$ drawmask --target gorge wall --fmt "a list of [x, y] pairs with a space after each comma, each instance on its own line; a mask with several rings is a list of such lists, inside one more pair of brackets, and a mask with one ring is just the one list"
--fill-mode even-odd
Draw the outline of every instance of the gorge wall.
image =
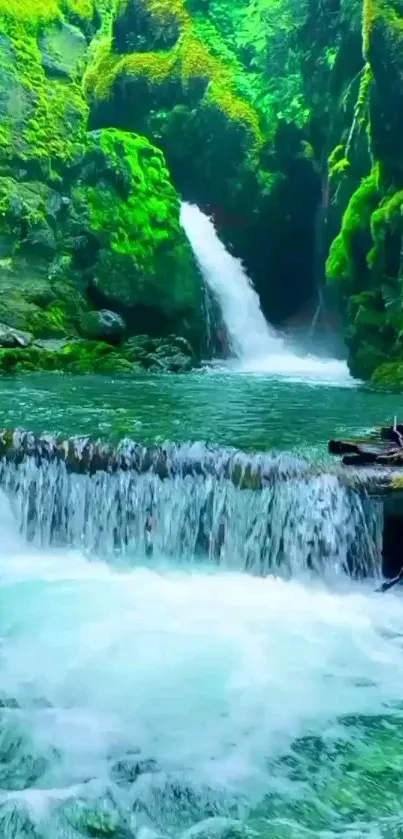
[[[353, 374], [387, 386], [403, 384], [401, 248], [403, 196], [401, 130], [403, 0], [211, 0], [20, 0], [0, 0], [0, 323], [31, 334], [38, 343], [17, 356], [10, 349], [0, 352], [0, 369], [61, 364], [69, 369], [126, 370], [137, 364], [160, 370], [169, 356], [168, 369], [188, 369], [205, 350], [203, 290], [193, 255], [179, 223], [180, 197], [211, 213], [225, 245], [244, 261], [258, 291], [267, 318], [277, 325], [304, 312], [309, 321], [321, 295], [324, 315], [329, 310], [340, 316]], [[53, 339], [57, 340], [57, 363], [47, 350]]]

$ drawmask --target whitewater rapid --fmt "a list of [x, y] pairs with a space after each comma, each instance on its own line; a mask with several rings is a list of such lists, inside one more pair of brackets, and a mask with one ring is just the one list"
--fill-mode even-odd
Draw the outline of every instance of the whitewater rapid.
[[[348, 762], [373, 763], [373, 750], [382, 764], [378, 734], [366, 732], [366, 719], [387, 719], [396, 759], [403, 760], [395, 717], [401, 707], [403, 611], [399, 595], [378, 596], [368, 587], [345, 583], [336, 590], [267, 578], [263, 580], [240, 573], [167, 565], [142, 565], [123, 574], [76, 551], [28, 549], [18, 532], [4, 497], [0, 495], [0, 638], [1, 689], [0, 700], [0, 825], [2, 838], [76, 839], [87, 835], [145, 839], [278, 837], [282, 839], [323, 836], [319, 828], [325, 812], [328, 826], [355, 823], [354, 808], [372, 806], [372, 821], [383, 814], [353, 774], [349, 781], [349, 804], [344, 793]], [[401, 800], [389, 801], [387, 816], [398, 817]], [[330, 776], [325, 756], [340, 753]], [[351, 837], [382, 833], [352, 832]]]
[[258, 295], [240, 260], [230, 254], [218, 237], [213, 221], [195, 205], [183, 203], [181, 209], [181, 222], [191, 245], [205, 283], [219, 304], [229, 337], [231, 357], [225, 367], [232, 372], [265, 374], [270, 376], [283, 377], [296, 381], [309, 381], [325, 384], [354, 385], [345, 361], [323, 358], [290, 349], [283, 336], [267, 323], [261, 308]]

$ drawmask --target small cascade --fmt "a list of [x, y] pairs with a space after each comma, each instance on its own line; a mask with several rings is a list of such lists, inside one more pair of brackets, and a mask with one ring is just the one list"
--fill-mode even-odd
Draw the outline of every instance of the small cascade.
[[197, 206], [183, 203], [181, 210], [181, 222], [193, 249], [198, 264], [206, 285], [211, 291], [219, 304], [229, 341], [229, 353], [235, 363], [230, 363], [231, 369], [241, 372], [256, 372], [291, 378], [310, 379], [332, 383], [351, 382], [346, 363], [338, 360], [321, 358], [301, 352], [299, 354], [288, 347], [284, 338], [268, 324], [261, 309], [259, 297], [240, 260], [230, 254], [218, 237], [214, 224]]
[[172, 444], [150, 450], [129, 442], [113, 455], [108, 450], [92, 449], [81, 442], [69, 441], [62, 448], [49, 438], [29, 449], [29, 436], [18, 456], [4, 457], [0, 462], [0, 486], [10, 500], [12, 509], [22, 534], [28, 541], [41, 547], [66, 546], [80, 549], [112, 561], [123, 560], [134, 563], [152, 558], [175, 562], [201, 562], [263, 576], [274, 574], [290, 578], [312, 571], [321, 577], [348, 574], [356, 578], [380, 573], [382, 530], [382, 507], [357, 487], [347, 483], [336, 473], [320, 471], [304, 461], [289, 456], [251, 455], [201, 445], [176, 446]]

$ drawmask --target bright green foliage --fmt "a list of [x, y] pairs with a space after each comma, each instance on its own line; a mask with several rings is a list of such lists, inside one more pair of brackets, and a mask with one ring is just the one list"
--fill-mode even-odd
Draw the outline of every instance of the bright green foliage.
[[[329, 161], [331, 178], [338, 186], [341, 174], [354, 185], [354, 169], [357, 159], [362, 160], [366, 144], [372, 159], [372, 173], [353, 193], [342, 220], [341, 231], [332, 243], [327, 267], [328, 277], [336, 286], [345, 311], [347, 339], [350, 351], [350, 365], [353, 372], [366, 378], [372, 377], [378, 386], [392, 386], [394, 379], [399, 382], [403, 349], [403, 274], [402, 251], [403, 221], [403, 174], [401, 138], [403, 131], [403, 94], [401, 81], [403, 76], [403, 5], [400, 1], [391, 4], [388, 0], [365, 0], [363, 7], [362, 45], [365, 64], [360, 74], [360, 82], [352, 123], [344, 143], [336, 148]], [[371, 191], [371, 181], [376, 171], [376, 188]]]
[[68, 344], [57, 350], [52, 350], [37, 346], [33, 346], [26, 349], [8, 350], [0, 350], [0, 373], [14, 374], [38, 370], [51, 371], [61, 371], [75, 374], [96, 373], [117, 373], [130, 374], [134, 371], [131, 363], [109, 345], [98, 342], [76, 342]]
[[298, 40], [298, 32], [307, 22], [309, 6], [307, 0], [252, 0], [243, 4], [242, 14], [238, 17], [234, 39], [237, 50], [244, 50], [250, 57], [250, 68], [253, 74], [251, 84], [255, 103], [264, 114], [265, 122], [269, 135], [273, 137], [279, 120], [283, 120], [302, 129], [307, 126], [312, 115], [311, 106], [307, 97], [302, 64], [304, 59]]
[[[88, 136], [81, 166], [90, 173], [87, 180], [73, 189], [74, 211], [83, 229], [99, 242], [94, 269], [98, 291], [109, 301], [127, 309], [140, 305], [159, 309], [175, 327], [175, 319], [188, 316], [197, 319], [201, 310], [201, 285], [189, 244], [180, 226], [178, 197], [170, 181], [162, 153], [142, 137], [113, 129], [105, 129]], [[97, 169], [102, 173], [102, 182], [93, 177]]]
[[359, 288], [364, 278], [357, 275], [357, 268], [362, 269], [362, 258], [359, 265], [356, 264], [357, 246], [368, 231], [372, 214], [379, 200], [378, 172], [376, 166], [371, 175], [364, 179], [353, 195], [343, 216], [341, 231], [332, 244], [327, 263], [327, 275], [330, 281], [337, 283], [343, 283], [347, 294], [353, 290]]
[[[87, 108], [81, 90], [79, 71], [80, 63], [77, 57], [76, 67], [67, 83], [63, 76], [48, 78], [43, 63], [42, 38], [39, 19], [13, 18], [0, 12], [0, 31], [2, 35], [0, 46], [0, 113], [3, 133], [7, 141], [7, 147], [2, 143], [4, 149], [11, 158], [17, 154], [22, 160], [43, 160], [48, 167], [72, 159], [76, 146], [83, 134], [87, 117]], [[59, 19], [49, 24], [48, 37], [57, 39], [63, 25]], [[65, 29], [80, 46], [81, 33]]]
[[[167, 84], [172, 80], [177, 80], [185, 93], [193, 80], [206, 80], [205, 100], [218, 108], [228, 119], [245, 127], [253, 136], [256, 142], [262, 142], [259, 114], [247, 96], [243, 96], [239, 88], [239, 79], [242, 75], [242, 68], [235, 55], [228, 50], [219, 33], [213, 26], [195, 21], [188, 12], [183, 0], [176, 0], [175, 4], [154, 0], [143, 0], [150, 14], [163, 24], [165, 17], [177, 17], [180, 34], [176, 43], [171, 49], [160, 51], [137, 51], [126, 53], [118, 52], [112, 36], [101, 41], [95, 54], [95, 59], [86, 76], [85, 87], [87, 94], [101, 100], [108, 99], [112, 96], [116, 83], [125, 76], [145, 78], [155, 85]], [[117, 15], [124, 15], [127, 4], [123, 2], [117, 4]]]
[[79, 375], [96, 373], [98, 374], [134, 376], [146, 371], [155, 373], [178, 372], [187, 372], [196, 366], [196, 360], [189, 344], [182, 338], [171, 336], [165, 339], [152, 339], [147, 336], [137, 336], [118, 349], [108, 344], [98, 341], [82, 341], [60, 342], [60, 346], [52, 347], [44, 342], [33, 345], [25, 349], [0, 349], [0, 374], [18, 374], [40, 370], [64, 372]]
[[403, 392], [403, 363], [401, 360], [396, 362], [387, 362], [376, 368], [371, 377], [371, 382], [376, 389], [387, 392]]
[[10, 19], [23, 21], [33, 28], [37, 26], [60, 18], [64, 12], [74, 14], [84, 19], [92, 20], [95, 13], [95, 4], [94, 0], [0, 0], [0, 14], [9, 17]]

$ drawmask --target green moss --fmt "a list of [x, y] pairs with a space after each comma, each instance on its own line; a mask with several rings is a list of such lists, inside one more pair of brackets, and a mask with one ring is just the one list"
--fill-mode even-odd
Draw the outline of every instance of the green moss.
[[371, 218], [379, 199], [379, 179], [378, 170], [375, 166], [372, 173], [362, 181], [360, 185], [353, 194], [343, 216], [340, 234], [336, 237], [331, 246], [326, 268], [328, 280], [335, 283], [341, 283], [354, 289], [357, 279], [357, 268], [361, 269], [361, 265], [357, 266], [355, 246], [358, 238], [363, 234], [369, 234]]
[[15, 374], [34, 371], [53, 371], [68, 372], [74, 374], [101, 373], [108, 374], [117, 373], [130, 374], [134, 371], [132, 364], [120, 354], [108, 345], [97, 342], [75, 342], [67, 345], [58, 350], [49, 350], [43, 347], [35, 346], [19, 350], [0, 350], [0, 373], [7, 374]]
[[77, 375], [93, 374], [93, 373], [109, 375], [135, 375], [145, 371], [156, 373], [177, 372], [187, 372], [195, 366], [195, 358], [191, 347], [185, 340], [174, 336], [164, 339], [153, 339], [146, 336], [131, 339], [119, 351], [107, 343], [92, 341], [74, 341], [54, 349], [44, 345], [35, 344], [25, 349], [0, 350], [0, 374], [18, 374], [37, 371], [51, 371], [66, 372]]
[[331, 156], [329, 160], [329, 181], [331, 184], [339, 182], [340, 178], [349, 173], [351, 165], [348, 159], [344, 155], [339, 159], [335, 159]]
[[63, 12], [70, 13], [78, 16], [83, 19], [93, 20], [96, 8], [94, 0], [0, 0], [0, 14], [15, 21], [22, 21], [29, 24], [32, 28], [61, 18]]
[[403, 361], [397, 361], [395, 362], [386, 362], [375, 369], [371, 377], [371, 384], [378, 390], [389, 392], [403, 392]]
[[367, 124], [369, 98], [371, 87], [373, 83], [373, 72], [370, 63], [367, 62], [362, 72], [358, 96], [356, 101], [354, 118], [359, 126], [362, 127]]
[[[256, 142], [261, 143], [262, 139], [259, 115], [255, 107], [238, 93], [236, 87], [236, 66], [218, 56], [198, 33], [198, 29], [181, 1], [173, 5], [162, 0], [147, 0], [147, 6], [150, 12], [160, 19], [175, 12], [181, 27], [181, 35], [176, 45], [170, 50], [154, 52], [143, 51], [121, 54], [115, 51], [112, 37], [106, 38], [98, 45], [93, 62], [86, 75], [84, 84], [87, 95], [102, 101], [110, 98], [118, 81], [126, 76], [144, 78], [154, 85], [163, 85], [172, 80], [178, 81], [185, 92], [193, 80], [205, 80], [207, 87], [205, 98], [206, 102], [216, 106], [229, 120], [242, 125], [252, 134]], [[123, 13], [126, 3], [118, 5], [118, 14]]]
[[[82, 165], [89, 173], [88, 180], [73, 189], [74, 210], [83, 228], [87, 228], [99, 243], [94, 270], [97, 280], [97, 287], [107, 300], [129, 310], [139, 305], [146, 306], [153, 310], [157, 307], [171, 323], [188, 313], [195, 319], [201, 310], [201, 285], [189, 244], [180, 225], [179, 216], [179, 199], [169, 179], [162, 154], [143, 137], [111, 129], [105, 129], [88, 137]], [[98, 167], [105, 174], [101, 190], [97, 179], [90, 173]]]
[[374, 241], [377, 244], [383, 242], [387, 228], [394, 230], [401, 230], [403, 227], [403, 189], [392, 195], [387, 196], [383, 200], [378, 208], [371, 216], [371, 230]]
[[[6, 135], [8, 148], [2, 143], [3, 148], [11, 157], [16, 154], [25, 160], [44, 160], [50, 172], [52, 164], [72, 159], [77, 145], [82, 139], [87, 117], [87, 107], [82, 94], [79, 76], [67, 83], [59, 78], [47, 79], [40, 46], [41, 20], [40, 16], [36, 20], [38, 27], [32, 26], [32, 19], [21, 15], [2, 14], [0, 6], [0, 31], [4, 37], [4, 47], [0, 52], [0, 69], [2, 73], [0, 89], [4, 83], [2, 95], [5, 105], [2, 110], [2, 133]], [[49, 9], [49, 20], [54, 17]], [[14, 105], [17, 100], [20, 106]]]

